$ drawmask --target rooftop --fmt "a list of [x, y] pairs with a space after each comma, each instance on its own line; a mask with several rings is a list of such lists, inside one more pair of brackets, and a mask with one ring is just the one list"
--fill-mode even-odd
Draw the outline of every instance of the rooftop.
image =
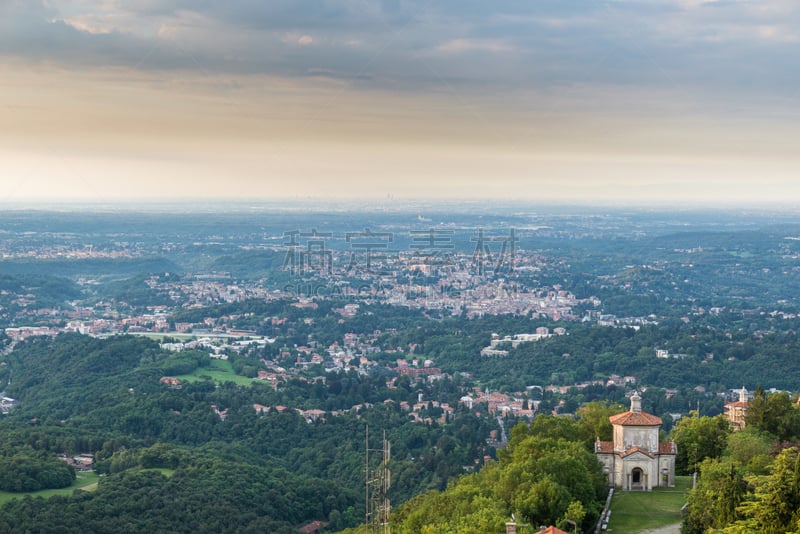
[[637, 412], [629, 411], [611, 417], [609, 418], [612, 425], [633, 426], [658, 426], [662, 425], [662, 419], [654, 415], [643, 412]]

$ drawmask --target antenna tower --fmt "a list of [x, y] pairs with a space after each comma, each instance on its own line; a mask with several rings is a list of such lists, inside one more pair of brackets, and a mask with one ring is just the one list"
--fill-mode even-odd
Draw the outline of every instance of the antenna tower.
[[[390, 472], [389, 468], [390, 454], [390, 444], [386, 438], [386, 431], [383, 432], [382, 449], [371, 449], [369, 443], [369, 430], [367, 426], [365, 438], [365, 450], [366, 454], [365, 465], [366, 482], [365, 487], [366, 506], [365, 517], [365, 530], [367, 534], [391, 534], [389, 519], [391, 507], [388, 495], [390, 484]], [[381, 462], [376, 466], [370, 464], [370, 453], [380, 454]]]

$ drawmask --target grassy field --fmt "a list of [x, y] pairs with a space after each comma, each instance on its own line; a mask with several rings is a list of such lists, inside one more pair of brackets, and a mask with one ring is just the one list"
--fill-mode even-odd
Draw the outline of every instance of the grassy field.
[[678, 476], [676, 480], [676, 488], [657, 488], [650, 492], [615, 491], [611, 506], [611, 516], [608, 531], [617, 534], [637, 534], [644, 530], [657, 528], [676, 523], [681, 522], [680, 509], [686, 501], [687, 493], [691, 486], [691, 476]]
[[10, 500], [22, 497], [28, 495], [35, 497], [41, 497], [45, 498], [56, 495], [71, 495], [74, 490], [79, 489], [90, 491], [96, 488], [99, 477], [96, 473], [92, 471], [86, 472], [79, 472], [75, 481], [70, 487], [61, 489], [52, 489], [33, 492], [8, 492], [0, 491], [0, 505]]
[[[76, 480], [70, 487], [61, 489], [51, 489], [32, 492], [8, 492], [0, 491], [0, 505], [8, 501], [28, 495], [35, 497], [39, 497], [46, 498], [57, 495], [70, 495], [76, 490], [92, 491], [97, 488], [99, 477], [94, 471], [85, 471], [76, 473]], [[164, 468], [149, 468], [142, 471], [156, 471], [168, 477], [172, 476], [175, 470]]]
[[202, 380], [207, 377], [218, 383], [233, 382], [239, 385], [249, 385], [258, 380], [241, 376], [235, 374], [229, 361], [213, 359], [208, 367], [200, 367], [190, 374], [176, 376], [182, 381], [194, 382]]

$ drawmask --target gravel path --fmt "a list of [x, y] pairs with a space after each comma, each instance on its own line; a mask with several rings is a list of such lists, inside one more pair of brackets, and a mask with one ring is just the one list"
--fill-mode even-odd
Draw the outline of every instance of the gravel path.
[[676, 523], [671, 525], [670, 525], [656, 529], [650, 529], [642, 531], [640, 534], [680, 534], [680, 529], [681, 523]]

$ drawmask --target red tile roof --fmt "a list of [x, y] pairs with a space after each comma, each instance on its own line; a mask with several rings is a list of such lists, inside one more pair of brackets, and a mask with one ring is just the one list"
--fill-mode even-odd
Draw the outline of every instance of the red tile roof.
[[610, 454], [614, 452], [614, 445], [613, 441], [597, 441], [595, 444], [595, 453], [605, 453]]
[[659, 455], [676, 454], [677, 452], [677, 448], [673, 442], [663, 442], [659, 444]]
[[316, 520], [308, 524], [298, 528], [297, 530], [302, 533], [313, 534], [317, 533], [321, 529], [322, 529], [328, 526], [328, 523]]
[[629, 411], [610, 417], [609, 419], [612, 425], [633, 426], [660, 426], [662, 422], [661, 418], [644, 412], [639, 412]]

